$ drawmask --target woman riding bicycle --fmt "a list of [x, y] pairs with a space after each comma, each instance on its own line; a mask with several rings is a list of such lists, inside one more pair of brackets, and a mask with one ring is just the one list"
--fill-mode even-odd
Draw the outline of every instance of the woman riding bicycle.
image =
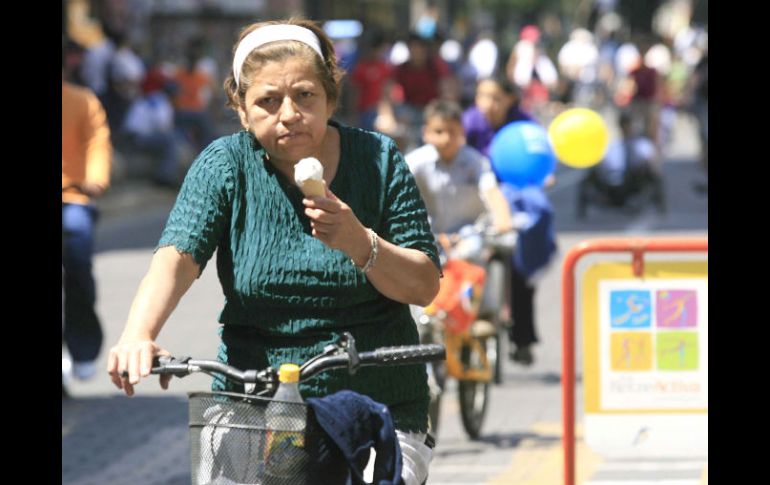
[[[219, 316], [221, 344], [218, 359], [236, 367], [259, 369], [287, 362], [303, 362], [322, 351], [342, 330], [352, 333], [361, 351], [383, 346], [418, 344], [418, 335], [408, 304], [428, 304], [438, 292], [440, 271], [435, 242], [419, 192], [407, 166], [392, 140], [379, 134], [348, 127], [330, 119], [339, 98], [342, 73], [337, 66], [331, 40], [310, 20], [254, 23], [243, 30], [234, 49], [233, 72], [223, 84], [231, 107], [237, 112], [244, 131], [215, 140], [197, 157], [186, 177], [146, 275], [140, 285], [118, 344], [110, 350], [108, 370], [115, 385], [133, 396], [135, 385], [150, 372], [152, 357], [169, 353], [154, 341], [171, 312], [217, 249], [217, 272], [227, 302]], [[428, 387], [424, 364], [396, 367], [364, 368], [352, 376], [340, 371], [322, 374], [300, 386], [304, 398], [327, 395], [341, 389], [352, 389], [390, 407], [404, 455], [403, 477], [408, 484], [425, 482], [431, 451], [424, 443], [428, 424]], [[293, 180], [293, 167], [300, 159], [314, 157], [322, 162], [326, 196], [305, 197]], [[215, 379], [212, 389], [240, 392], [243, 387], [225, 379]], [[161, 387], [168, 387], [168, 377], [163, 377]]]

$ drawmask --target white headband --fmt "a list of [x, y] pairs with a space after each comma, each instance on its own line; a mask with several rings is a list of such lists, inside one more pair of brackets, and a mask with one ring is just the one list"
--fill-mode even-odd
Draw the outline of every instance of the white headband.
[[248, 55], [255, 49], [265, 44], [278, 41], [293, 40], [301, 42], [309, 46], [318, 53], [322, 60], [324, 59], [319, 41], [316, 35], [308, 29], [300, 26], [287, 24], [274, 24], [262, 27], [251, 32], [245, 36], [239, 44], [236, 50], [233, 61], [233, 72], [236, 85], [238, 85], [242, 66]]

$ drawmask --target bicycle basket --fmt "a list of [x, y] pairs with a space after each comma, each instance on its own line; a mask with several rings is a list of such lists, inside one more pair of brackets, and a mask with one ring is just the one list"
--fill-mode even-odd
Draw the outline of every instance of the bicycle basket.
[[[223, 392], [195, 392], [189, 394], [189, 415], [192, 485], [283, 484], [346, 483], [347, 467], [341, 454], [319, 427], [310, 408], [303, 403], [284, 402], [248, 395]], [[272, 420], [269, 430], [266, 421], [266, 408], [271, 402], [280, 404], [282, 412], [279, 420]], [[301, 428], [296, 425], [300, 419], [306, 424]]]

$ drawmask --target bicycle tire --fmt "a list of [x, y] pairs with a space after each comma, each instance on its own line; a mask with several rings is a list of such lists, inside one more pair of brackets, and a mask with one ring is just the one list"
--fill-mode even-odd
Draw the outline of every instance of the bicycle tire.
[[[430, 398], [428, 411], [429, 415], [429, 423], [430, 431], [434, 438], [438, 438], [440, 416], [441, 400], [443, 394], [446, 377], [446, 371], [444, 361], [435, 361], [426, 363], [426, 369], [430, 391]], [[441, 332], [436, 328], [435, 317], [429, 317], [431, 318], [427, 321], [418, 325], [420, 344], [424, 345], [429, 344], [434, 344], [443, 340]], [[417, 314], [416, 321], [422, 321]]]
[[[490, 383], [478, 381], [461, 381], [458, 382], [458, 396], [463, 427], [470, 438], [475, 440], [479, 438], [487, 407]], [[478, 366], [480, 363], [475, 361], [480, 357], [477, 353], [471, 352], [471, 347], [465, 344], [461, 350], [461, 360], [464, 366]]]
[[439, 389], [437, 396], [431, 396], [431, 400], [429, 406], [429, 412], [431, 423], [431, 428], [434, 438], [438, 438], [439, 423], [440, 419], [441, 401], [445, 389], [446, 377], [446, 364], [442, 361], [431, 362], [431, 364], [433, 377]]
[[493, 380], [495, 384], [502, 384], [502, 360], [503, 352], [501, 335], [504, 335], [505, 330], [500, 315], [503, 306], [506, 300], [506, 291], [507, 287], [505, 279], [506, 271], [503, 260], [495, 259], [487, 264], [486, 273], [485, 287], [481, 306], [480, 317], [488, 320], [493, 324], [497, 331], [495, 342], [494, 353], [488, 352], [487, 357], [493, 370]]
[[439, 427], [440, 410], [441, 402], [441, 394], [435, 395], [437, 396], [432, 396], [429, 405], [429, 411], [430, 425], [431, 431], [435, 439], [438, 435]]
[[501, 328], [497, 322], [493, 321], [492, 323], [498, 328], [498, 334], [491, 338], [494, 345], [491, 350], [487, 345], [487, 356], [493, 371], [493, 383], [498, 384], [502, 384], [502, 360], [501, 356], [504, 355], [502, 347], [503, 343], [499, 333]]

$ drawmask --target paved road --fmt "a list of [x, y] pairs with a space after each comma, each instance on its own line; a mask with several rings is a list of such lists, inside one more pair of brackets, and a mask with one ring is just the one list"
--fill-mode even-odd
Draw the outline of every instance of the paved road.
[[[525, 369], [505, 362], [503, 384], [492, 389], [492, 399], [480, 440], [470, 441], [462, 431], [454, 387], [451, 383], [443, 403], [439, 441], [429, 484], [466, 484], [555, 485], [561, 483], [561, 273], [561, 259], [570, 247], [587, 238], [624, 235], [665, 236], [673, 235], [706, 236], [708, 232], [707, 199], [689, 189], [702, 176], [693, 158], [695, 147], [688, 121], [679, 123], [678, 141], [668, 154], [671, 161], [665, 164], [670, 211], [664, 218], [652, 210], [631, 213], [603, 210], [591, 210], [586, 221], [574, 220], [575, 183], [580, 172], [560, 166], [557, 184], [549, 193], [556, 210], [560, 256], [539, 286], [536, 301], [540, 338], [534, 366]], [[74, 399], [62, 402], [62, 485], [179, 485], [189, 482], [185, 391], [208, 388], [208, 380], [201, 376], [172, 381], [172, 391], [162, 392], [155, 382], [143, 382], [138, 388], [138, 397], [125, 398], [112, 388], [105, 375], [88, 382], [71, 384]], [[121, 202], [107, 201], [100, 228], [95, 269], [99, 285], [98, 309], [104, 323], [107, 345], [118, 339], [134, 292], [150, 260], [153, 247], [163, 225], [174, 195], [136, 188], [144, 202], [120, 213]], [[670, 457], [669, 461], [657, 459], [612, 460], [595, 455], [580, 442], [578, 446], [578, 482], [594, 485], [666, 483], [687, 485], [706, 482], [706, 457]], [[159, 337], [160, 343], [175, 352], [199, 356], [216, 355], [216, 317], [223, 299], [212, 263], [189, 291]], [[582, 414], [580, 362], [582, 357], [578, 347], [577, 404], [578, 422]], [[99, 367], [107, 366], [103, 355]]]

